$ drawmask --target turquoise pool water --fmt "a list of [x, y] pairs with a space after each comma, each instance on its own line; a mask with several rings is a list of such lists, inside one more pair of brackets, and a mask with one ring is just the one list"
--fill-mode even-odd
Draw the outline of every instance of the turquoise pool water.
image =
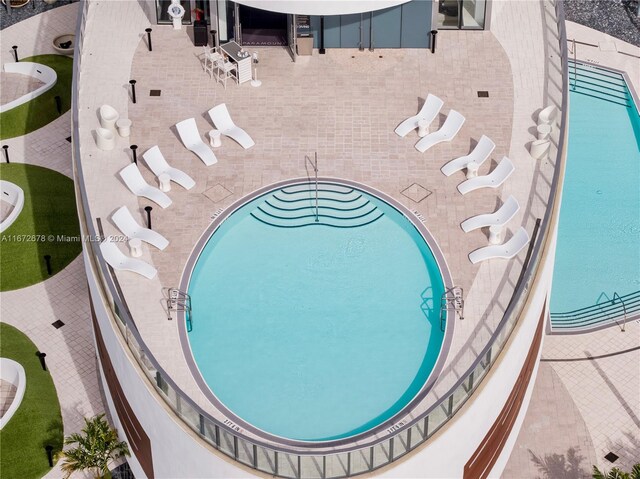
[[439, 314], [440, 297], [444, 291], [442, 275], [430, 249], [412, 223], [392, 206], [362, 191], [333, 183], [320, 184], [319, 217], [315, 222], [315, 201], [307, 185], [292, 186], [266, 194], [243, 206], [226, 219], [209, 240], [196, 263], [188, 286], [192, 301], [193, 329], [188, 335], [192, 353], [203, 378], [218, 400], [236, 416], [267, 433], [295, 440], [318, 441], [348, 437], [373, 428], [398, 413], [421, 390], [434, 367], [443, 343]]
[[615, 291], [622, 297], [640, 289], [640, 120], [624, 80], [618, 75], [582, 67], [578, 71], [578, 88], [570, 92], [570, 120], [568, 154], [561, 209], [551, 303], [551, 313], [569, 312], [611, 300]]

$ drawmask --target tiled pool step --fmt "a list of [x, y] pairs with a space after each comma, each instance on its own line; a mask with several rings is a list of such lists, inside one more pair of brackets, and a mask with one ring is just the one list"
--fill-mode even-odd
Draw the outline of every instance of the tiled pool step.
[[326, 184], [320, 184], [317, 193], [318, 197], [316, 209], [316, 193], [314, 183], [285, 188], [270, 195], [251, 213], [254, 218], [268, 225], [279, 227], [290, 228], [319, 225], [341, 228], [350, 228], [363, 226], [373, 223], [383, 216], [383, 212], [373, 203], [356, 190], [336, 185]]
[[633, 103], [626, 86], [623, 76], [615, 72], [571, 60], [569, 60], [569, 84], [572, 91], [615, 103], [628, 107], [631, 107]]

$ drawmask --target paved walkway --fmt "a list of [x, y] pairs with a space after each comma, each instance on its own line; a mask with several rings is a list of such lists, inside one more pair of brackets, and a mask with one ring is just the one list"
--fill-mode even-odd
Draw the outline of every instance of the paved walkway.
[[[62, 271], [44, 282], [18, 290], [0, 293], [0, 316], [2, 321], [14, 326], [26, 334], [47, 357], [47, 364], [54, 382], [61, 408], [65, 435], [80, 431], [84, 425], [84, 418], [105, 412], [99, 383], [91, 323], [89, 300], [82, 256], [80, 255]], [[47, 167], [71, 177], [71, 147], [66, 138], [70, 136], [70, 113], [68, 112], [48, 125], [27, 135], [1, 142], [10, 145], [11, 162], [26, 163]], [[2, 30], [2, 45], [18, 44], [24, 56], [43, 53], [55, 53], [46, 40], [56, 34], [75, 31], [77, 4], [61, 7], [28, 19]], [[45, 477], [52, 478], [62, 478], [59, 462]], [[60, 319], [65, 325], [57, 329], [51, 324]], [[8, 61], [6, 50], [2, 49], [2, 61]], [[71, 477], [85, 477], [80, 472]]]

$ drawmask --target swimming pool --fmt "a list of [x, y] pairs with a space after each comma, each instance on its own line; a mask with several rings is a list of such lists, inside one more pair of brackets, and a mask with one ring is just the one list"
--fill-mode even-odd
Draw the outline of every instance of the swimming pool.
[[206, 395], [236, 423], [256, 433], [297, 441], [328, 441], [342, 439], [372, 430], [403, 412], [442, 366], [444, 329], [453, 327], [440, 319], [440, 299], [450, 281], [445, 265], [435, 259], [432, 248], [437, 248], [423, 225], [415, 225], [397, 209], [365, 189], [335, 181], [320, 182], [318, 208], [316, 212], [314, 185], [306, 183], [276, 187], [245, 203], [204, 235], [202, 249], [189, 277], [188, 292], [191, 296], [193, 327], [187, 334], [194, 373]]
[[[609, 313], [615, 314], [621, 306], [614, 294], [626, 299], [633, 307], [640, 298], [640, 174], [640, 118], [625, 80], [620, 74], [599, 68], [578, 63], [569, 67], [571, 77], [570, 100], [570, 119], [568, 153], [561, 207], [551, 301], [552, 324], [554, 328], [591, 327], [607, 320]], [[575, 73], [578, 78], [577, 85], [574, 78]]]

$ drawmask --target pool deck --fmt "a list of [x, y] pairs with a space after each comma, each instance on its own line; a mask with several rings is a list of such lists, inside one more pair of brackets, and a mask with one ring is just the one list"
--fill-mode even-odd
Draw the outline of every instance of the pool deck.
[[[126, 300], [147, 347], [184, 391], [213, 416], [221, 417], [201, 392], [188, 370], [180, 345], [176, 321], [167, 321], [162, 288], [176, 287], [191, 250], [215, 212], [256, 189], [280, 180], [308, 175], [303, 156], [318, 151], [320, 175], [352, 179], [377, 188], [426, 218], [426, 225], [444, 252], [455, 284], [465, 289], [465, 320], [456, 320], [454, 336], [444, 369], [432, 391], [415, 412], [423, 410], [446, 392], [472, 363], [493, 332], [509, 302], [522, 267], [526, 249], [511, 261], [495, 260], [472, 266], [466, 254], [488, 243], [484, 232], [463, 233], [458, 224], [466, 218], [493, 210], [512, 193], [523, 207], [509, 225], [506, 239], [522, 224], [531, 235], [536, 219], [543, 217], [554, 167], [552, 161], [536, 162], [528, 155], [527, 144], [534, 139], [536, 111], [560, 97], [544, 80], [547, 69], [559, 75], [557, 45], [552, 3], [502, 2], [494, 4], [492, 32], [441, 31], [435, 56], [427, 50], [329, 50], [325, 56], [300, 57], [294, 64], [284, 48], [259, 49], [261, 88], [229, 83], [226, 90], [203, 72], [195, 49], [186, 31], [153, 25], [153, 52], [148, 52], [142, 33], [149, 23], [136, 2], [92, 2], [89, 9], [80, 82], [80, 138], [85, 184], [93, 217], [100, 218], [106, 235], [119, 233], [109, 219], [116, 209], [124, 204], [143, 222], [142, 207], [153, 205], [153, 227], [172, 242], [164, 252], [144, 247], [143, 259], [158, 268], [159, 276], [150, 281], [131, 273], [116, 273]], [[130, 163], [129, 144], [139, 144], [138, 156], [157, 143], [170, 164], [196, 178], [196, 186], [188, 192], [175, 185], [169, 194], [174, 203], [166, 210], [133, 196], [120, 180], [117, 172]], [[225, 101], [235, 122], [252, 135], [257, 145], [248, 151], [226, 138], [216, 152], [219, 162], [208, 168], [182, 146], [172, 125], [186, 118], [195, 117], [201, 134], [213, 128], [206, 117], [206, 110]], [[486, 174], [504, 154], [510, 156], [517, 169], [502, 188], [479, 190], [462, 197], [455, 188], [465, 178], [462, 172], [446, 179], [438, 169], [449, 160], [466, 154], [483, 133], [492, 138], [498, 147], [479, 172]], [[402, 140], [392, 132], [400, 121], [417, 111], [428, 92], [444, 99], [443, 114], [455, 108], [468, 119], [455, 139], [420, 154], [413, 147], [418, 138], [414, 131]], [[133, 121], [132, 137], [118, 140], [115, 150], [106, 152], [96, 149], [92, 131], [98, 126], [97, 109], [106, 102]], [[137, 102], [134, 106], [128, 98], [130, 77], [137, 80]], [[417, 184], [417, 190], [430, 192], [425, 199], [407, 197], [407, 188]], [[151, 185], [157, 182], [140, 160], [142, 174]], [[149, 97], [149, 89], [161, 89], [161, 97]], [[489, 90], [489, 98], [477, 98], [478, 90]], [[443, 113], [433, 124], [442, 125]], [[120, 35], [111, 38], [115, 27]]]

